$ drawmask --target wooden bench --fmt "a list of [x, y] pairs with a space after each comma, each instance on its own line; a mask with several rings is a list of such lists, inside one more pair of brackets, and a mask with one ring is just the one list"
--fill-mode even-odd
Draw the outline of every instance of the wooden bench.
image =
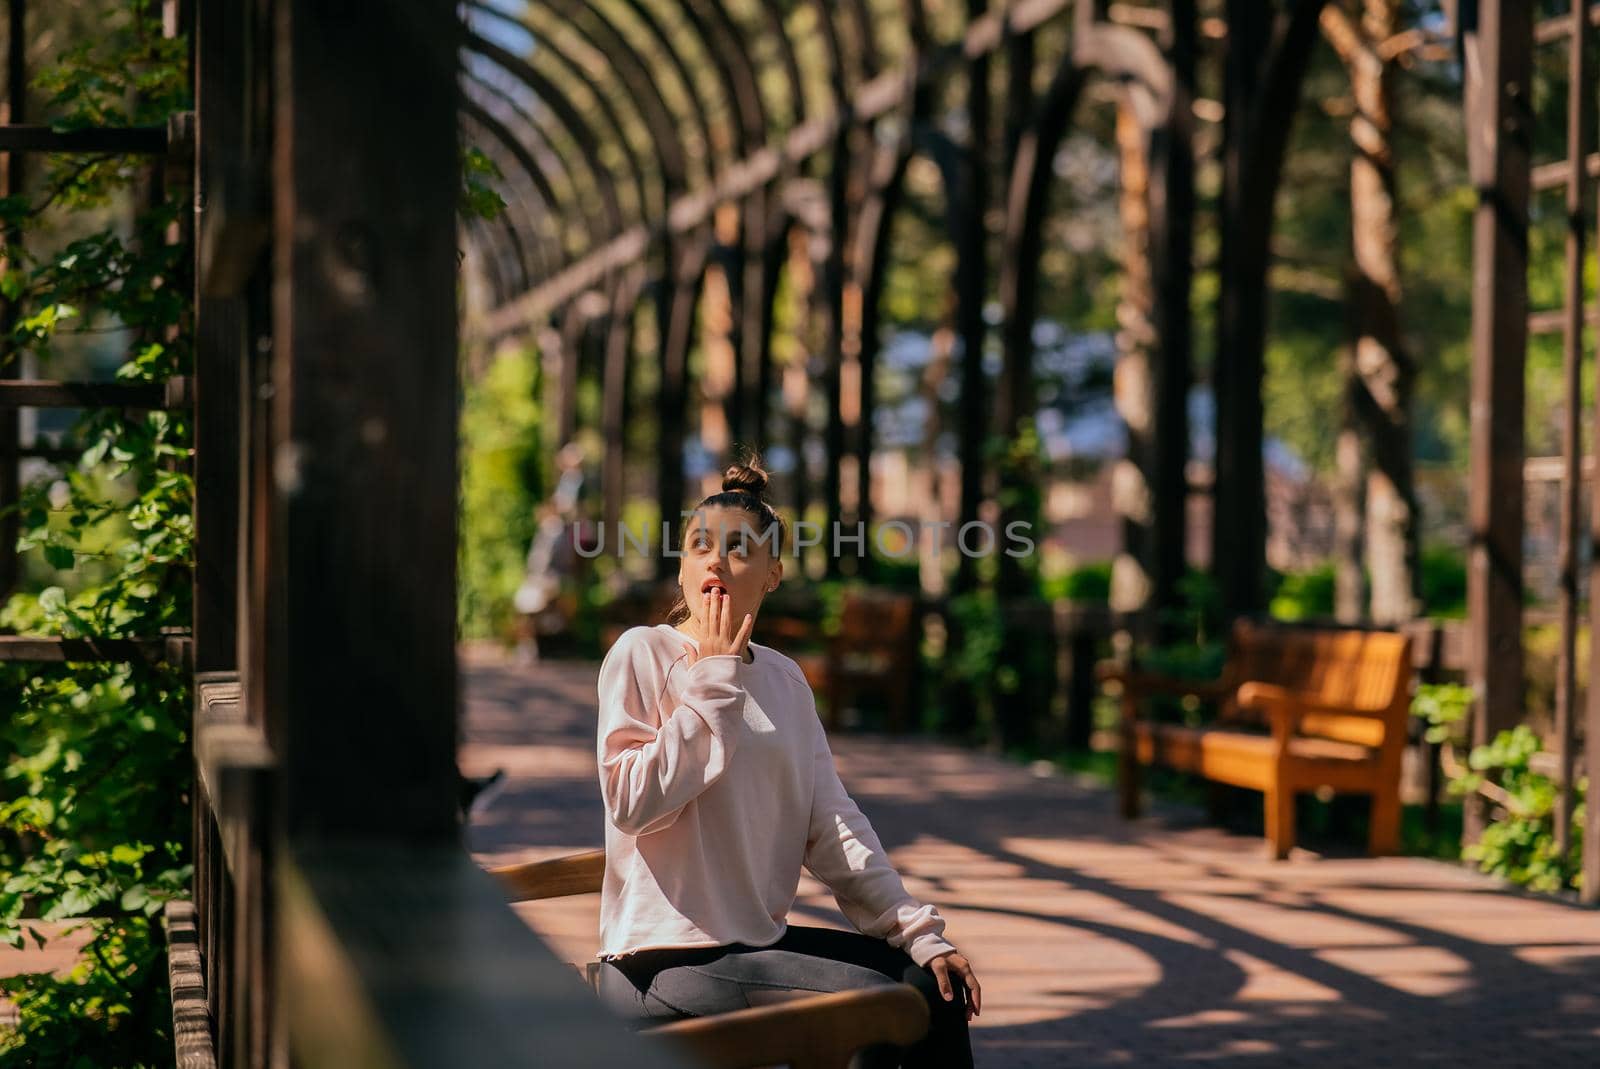
[[[769, 992], [770, 1004], [728, 1013], [656, 1025], [644, 1030], [683, 1046], [699, 1062], [714, 1069], [741, 1069], [752, 1066], [787, 1065], [799, 1069], [846, 1069], [855, 1052], [880, 1042], [908, 1046], [926, 1035], [930, 1015], [922, 994], [908, 984], [898, 984], [821, 995], [803, 991]], [[595, 850], [569, 856], [491, 869], [513, 903], [600, 892], [605, 872], [605, 851]], [[588, 986], [596, 989], [602, 963], [595, 961], [573, 965]]]
[[[1129, 818], [1138, 816], [1140, 766], [1158, 764], [1196, 774], [1215, 782], [1259, 790], [1264, 794], [1266, 836], [1274, 858], [1286, 857], [1295, 843], [1294, 800], [1296, 793], [1324, 788], [1372, 796], [1369, 850], [1375, 856], [1398, 850], [1400, 816], [1399, 783], [1410, 703], [1411, 641], [1407, 635], [1385, 632], [1264, 627], [1243, 620], [1234, 627], [1222, 678], [1206, 683], [1110, 669], [1100, 674], [1122, 684], [1119, 783], [1122, 814]], [[1140, 716], [1149, 697], [1159, 694], [1197, 697], [1218, 702], [1217, 721], [1201, 728], [1158, 722]]]
[[870, 588], [846, 589], [841, 606], [839, 631], [832, 635], [821, 635], [820, 622], [782, 614], [764, 618], [758, 623], [759, 641], [821, 645], [820, 652], [780, 648], [798, 663], [811, 686], [827, 698], [822, 714], [824, 725], [832, 731], [841, 726], [843, 710], [861, 694], [875, 692], [885, 700], [888, 730], [901, 733], [911, 728], [919, 657], [918, 642], [920, 631], [914, 594]]

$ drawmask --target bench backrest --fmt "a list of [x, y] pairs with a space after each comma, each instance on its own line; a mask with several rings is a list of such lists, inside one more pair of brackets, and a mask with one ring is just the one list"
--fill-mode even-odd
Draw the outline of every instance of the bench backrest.
[[1234, 627], [1225, 673], [1231, 688], [1249, 681], [1275, 684], [1303, 696], [1310, 703], [1339, 711], [1308, 713], [1300, 723], [1300, 733], [1370, 746], [1380, 746], [1393, 730], [1403, 737], [1410, 699], [1411, 637], [1393, 632], [1275, 627], [1240, 620]]
[[916, 598], [911, 594], [876, 591], [848, 590], [843, 594], [838, 639], [856, 648], [865, 649], [891, 648], [897, 651], [910, 647], [909, 639], [916, 624]]

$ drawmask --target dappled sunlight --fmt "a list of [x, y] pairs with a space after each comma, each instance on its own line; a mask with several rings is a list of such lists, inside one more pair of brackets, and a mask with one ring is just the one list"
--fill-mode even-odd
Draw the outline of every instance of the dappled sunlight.
[[[1303, 849], [1283, 863], [1264, 858], [1258, 839], [1207, 826], [1199, 813], [1160, 802], [1141, 821], [1121, 822], [1109, 792], [1076, 778], [1045, 774], [986, 755], [919, 740], [837, 735], [831, 740], [842, 779], [872, 822], [909, 891], [946, 915], [949, 936], [972, 960], [984, 985], [984, 1014], [972, 1022], [974, 1049], [982, 1066], [1289, 1063], [1358, 1064], [1390, 1056], [1397, 1029], [1418, 1058], [1475, 1064], [1538, 1041], [1558, 1063], [1563, 1052], [1590, 1049], [1600, 1034], [1600, 914], [1535, 897], [1501, 892], [1494, 882], [1464, 868], [1413, 858], [1328, 858]], [[483, 864], [565, 855], [604, 842], [593, 750], [594, 666], [557, 663], [527, 669], [481, 661], [467, 672], [468, 710], [460, 761], [474, 775], [505, 768], [506, 789], [470, 826], [471, 843]], [[598, 935], [598, 896], [519, 905], [516, 910], [567, 961], [591, 959]], [[803, 873], [791, 918], [795, 923], [848, 928], [828, 888]]]

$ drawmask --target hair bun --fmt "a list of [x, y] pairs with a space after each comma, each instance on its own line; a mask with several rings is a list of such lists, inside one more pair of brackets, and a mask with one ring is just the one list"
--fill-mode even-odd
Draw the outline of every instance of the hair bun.
[[763, 494], [769, 483], [769, 476], [753, 455], [747, 462], [730, 466], [726, 469], [721, 487], [725, 492], [740, 491], [759, 496]]

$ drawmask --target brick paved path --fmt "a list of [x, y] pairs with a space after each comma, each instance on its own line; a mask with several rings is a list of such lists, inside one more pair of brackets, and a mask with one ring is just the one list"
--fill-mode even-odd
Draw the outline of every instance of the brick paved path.
[[[876, 828], [912, 892], [938, 905], [949, 919], [949, 936], [972, 959], [984, 985], [985, 1011], [972, 1032], [980, 1066], [989, 1067], [1182, 1064], [1362, 1067], [1432, 1063], [1459, 1066], [1593, 1066], [1600, 1062], [1600, 912], [1509, 893], [1463, 869], [1418, 859], [1332, 859], [1306, 853], [1276, 864], [1260, 858], [1258, 841], [1206, 828], [1197, 814], [1163, 805], [1131, 826], [1116, 819], [1108, 790], [938, 744], [843, 737], [833, 743], [843, 779]], [[518, 669], [477, 648], [465, 651], [467, 714], [462, 764], [470, 774], [504, 766], [510, 782], [473, 824], [471, 845], [485, 863], [532, 858], [602, 845], [602, 817], [593, 754], [595, 665], [558, 664]], [[589, 897], [522, 906], [526, 918], [569, 960], [588, 960], [597, 945], [597, 898]], [[795, 918], [847, 928], [824, 887], [805, 876]]]

